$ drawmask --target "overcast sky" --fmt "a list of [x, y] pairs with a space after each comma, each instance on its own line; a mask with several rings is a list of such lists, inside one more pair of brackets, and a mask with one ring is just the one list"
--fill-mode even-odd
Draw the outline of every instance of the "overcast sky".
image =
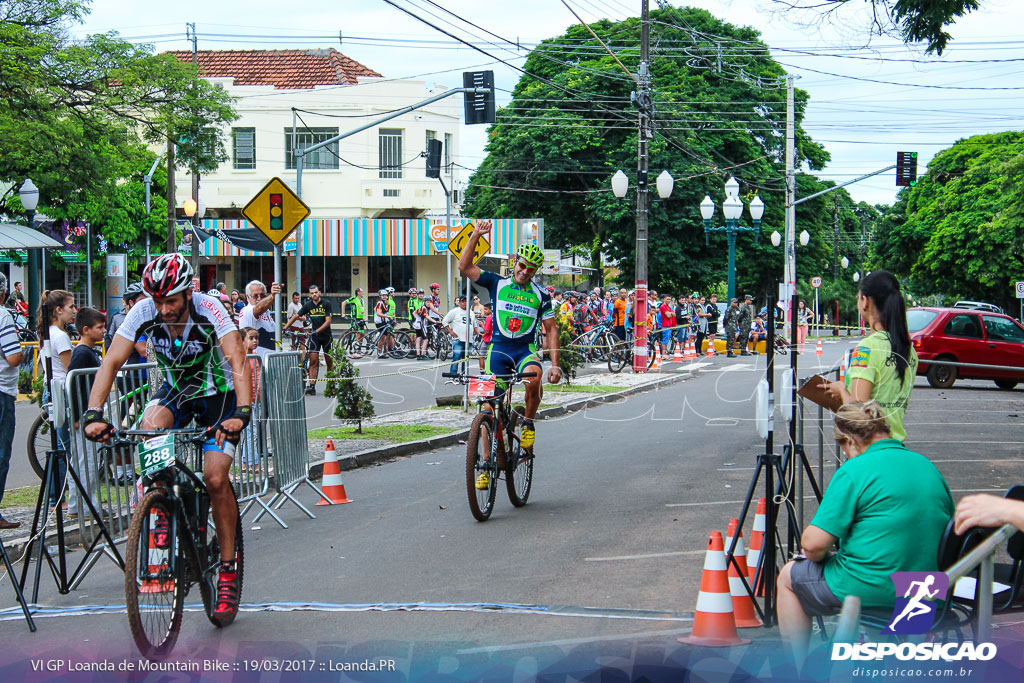
[[[894, 163], [896, 151], [918, 151], [922, 168], [935, 153], [960, 138], [981, 133], [1022, 128], [1024, 112], [1024, 35], [1024, 4], [1015, 0], [982, 0], [982, 10], [961, 20], [949, 30], [955, 39], [942, 57], [926, 57], [920, 47], [907, 47], [890, 38], [874, 38], [866, 48], [864, 26], [847, 10], [838, 24], [808, 25], [792, 12], [780, 12], [772, 0], [695, 0], [687, 5], [703, 7], [730, 23], [755, 27], [785, 70], [798, 76], [797, 85], [811, 94], [804, 128], [830, 151], [833, 161], [820, 175], [839, 183]], [[91, 15], [75, 33], [117, 31], [133, 41], [153, 43], [157, 50], [192, 49], [185, 37], [185, 22], [196, 22], [199, 50], [332, 47], [390, 78], [410, 77], [460, 87], [462, 70], [494, 69], [502, 105], [520, 74], [493, 59], [497, 56], [520, 66], [526, 54], [443, 12], [426, 0], [393, 0], [397, 4], [466, 39], [493, 43], [484, 47], [491, 57], [457, 43], [381, 0], [310, 0], [300, 3], [260, 0], [180, 0], [167, 4], [119, 0], [94, 0]], [[560, 0], [435, 0], [438, 5], [504, 39], [529, 44], [558, 35], [577, 20]], [[640, 0], [566, 0], [586, 21], [639, 15]], [[894, 171], [848, 187], [855, 200], [891, 204], [896, 194]], [[473, 168], [483, 159], [484, 126], [464, 127], [460, 163]]]

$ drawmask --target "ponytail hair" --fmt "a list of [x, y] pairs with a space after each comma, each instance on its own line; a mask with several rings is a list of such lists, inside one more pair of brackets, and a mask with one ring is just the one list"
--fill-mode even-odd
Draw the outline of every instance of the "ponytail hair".
[[51, 324], [57, 308], [65, 306], [69, 300], [73, 300], [73, 294], [65, 290], [47, 290], [42, 293], [40, 299], [40, 304], [37, 314], [37, 328], [40, 339], [49, 338], [48, 334], [44, 334], [44, 330], [47, 330]]
[[902, 385], [908, 367], [911, 350], [911, 344], [906, 317], [906, 306], [898, 281], [892, 273], [884, 270], [878, 270], [872, 272], [861, 280], [860, 293], [871, 300], [875, 308], [879, 311], [882, 327], [888, 334], [895, 362], [896, 371]]
[[856, 402], [842, 405], [836, 413], [834, 421], [834, 436], [837, 441], [846, 438], [851, 438], [861, 443], [867, 442], [878, 436], [888, 437], [891, 432], [885, 413], [881, 405], [873, 400], [864, 403]]

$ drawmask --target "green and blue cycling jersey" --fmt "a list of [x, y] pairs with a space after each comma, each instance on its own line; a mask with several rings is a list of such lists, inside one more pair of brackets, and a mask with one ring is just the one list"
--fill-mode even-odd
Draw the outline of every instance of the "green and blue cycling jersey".
[[503, 277], [488, 271], [482, 271], [476, 282], [487, 289], [492, 305], [492, 335], [486, 358], [485, 373], [503, 375], [520, 372], [531, 363], [539, 365], [541, 361], [536, 344], [537, 332], [543, 322], [555, 318], [549, 294], [532, 281], [523, 286], [517, 285], [511, 277]]

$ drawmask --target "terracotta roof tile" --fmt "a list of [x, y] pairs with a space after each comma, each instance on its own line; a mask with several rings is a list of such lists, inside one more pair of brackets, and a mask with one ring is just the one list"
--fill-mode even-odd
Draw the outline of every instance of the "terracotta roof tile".
[[[227, 51], [198, 51], [197, 55], [201, 73], [208, 78], [231, 77], [235, 85], [271, 85], [279, 89], [310, 89], [318, 85], [349, 85], [357, 83], [357, 77], [382, 77], [379, 73], [332, 49], [320, 50], [249, 50]], [[172, 55], [184, 62], [192, 62], [193, 54], [189, 51], [170, 51]]]

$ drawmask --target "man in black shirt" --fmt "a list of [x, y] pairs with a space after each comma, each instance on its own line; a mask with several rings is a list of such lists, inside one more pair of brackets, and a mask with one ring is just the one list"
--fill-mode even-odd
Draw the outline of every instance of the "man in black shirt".
[[311, 324], [312, 332], [310, 339], [309, 368], [309, 384], [306, 390], [307, 395], [315, 395], [315, 381], [318, 375], [319, 363], [319, 352], [323, 348], [328, 372], [333, 368], [333, 361], [330, 355], [330, 350], [332, 343], [332, 333], [331, 329], [332, 309], [330, 303], [322, 299], [320, 290], [317, 285], [310, 285], [309, 290], [310, 300], [294, 315], [290, 317], [284, 327], [287, 329], [297, 319], [302, 316], [307, 316]]

